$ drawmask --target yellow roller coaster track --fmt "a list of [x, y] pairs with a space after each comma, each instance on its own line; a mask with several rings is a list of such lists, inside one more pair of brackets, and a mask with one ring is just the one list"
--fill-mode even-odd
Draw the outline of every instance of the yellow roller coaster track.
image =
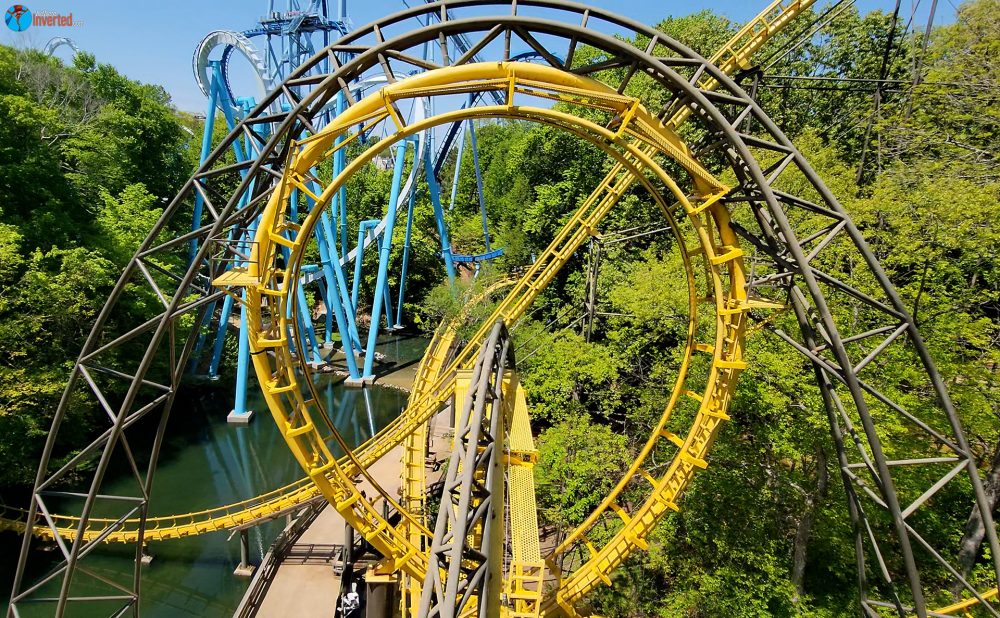
[[[144, 542], [164, 541], [220, 531], [243, 528], [296, 511], [309, 502], [318, 498], [320, 494], [310, 479], [304, 478], [290, 484], [241, 502], [190, 513], [146, 518]], [[12, 530], [23, 532], [25, 511], [4, 506], [0, 511], [0, 530]], [[139, 519], [129, 519], [117, 530], [106, 538], [105, 542], [135, 543], [138, 538]], [[52, 518], [62, 538], [73, 538], [77, 532], [78, 518], [53, 513]], [[90, 518], [88, 527], [83, 531], [83, 540], [91, 541], [117, 519]], [[36, 525], [33, 532], [37, 537], [53, 540], [53, 530], [47, 525]]]
[[[148, 518], [145, 537], [147, 541], [160, 541], [236, 528], [280, 516], [320, 496], [319, 489], [306, 477], [288, 485], [243, 501], [195, 512]], [[796, 1], [776, 0], [749, 22], [712, 56], [711, 60], [728, 74], [750, 67], [751, 56], [772, 36], [813, 4], [815, 0]], [[431, 345], [425, 358], [431, 365], [422, 362], [412, 392], [411, 403], [423, 397], [426, 390], [434, 384], [444, 368], [436, 350], [448, 354], [452, 342], [449, 338], [446, 345]], [[26, 510], [3, 506], [0, 510], [0, 530], [23, 531]], [[106, 542], [135, 542], [139, 520], [128, 520], [124, 526], [106, 538]], [[54, 513], [53, 518], [61, 535], [71, 539], [78, 528], [78, 518]], [[420, 437], [411, 432], [406, 434], [413, 459], [407, 464], [415, 476], [424, 472], [415, 463], [418, 457], [422, 467], [424, 452], [416, 446]], [[360, 460], [369, 464], [373, 459], [365, 456], [376, 442], [383, 442], [387, 435], [395, 432], [394, 427], [388, 427], [362, 447]], [[85, 541], [94, 538], [111, 522], [94, 517], [84, 534]], [[41, 538], [52, 540], [52, 529], [46, 525], [35, 526], [35, 534]], [[414, 491], [422, 504], [422, 489], [416, 489], [416, 480], [407, 483], [404, 478], [404, 491]], [[673, 118], [673, 126], [679, 126], [688, 115], [682, 111]], [[616, 166], [608, 176], [621, 174], [621, 166]], [[715, 87], [706, 80], [701, 86], [709, 88]], [[415, 511], [418, 503], [412, 503]]]
[[[307, 478], [244, 502], [190, 514], [147, 519], [146, 540], [161, 540], [238, 527], [278, 515], [322, 495], [410, 580], [409, 591], [423, 578], [429, 536], [424, 515], [426, 423], [454, 394], [456, 371], [468, 367], [495, 318], [514, 323], [632, 185], [643, 183], [677, 236], [691, 296], [687, 344], [673, 393], [654, 431], [627, 473], [593, 513], [543, 560], [559, 584], [539, 603], [543, 568], [537, 548], [537, 521], [511, 521], [515, 557], [504, 583], [508, 598], [521, 600], [505, 608], [505, 616], [529, 616], [562, 613], [575, 617], [574, 603], [600, 583], [610, 584], [609, 574], [633, 551], [647, 547], [648, 534], [666, 512], [678, 509], [677, 502], [697, 470], [707, 466], [706, 456], [726, 414], [737, 376], [744, 365], [742, 345], [747, 311], [756, 306], [774, 308], [745, 297], [741, 250], [729, 226], [729, 214], [720, 201], [727, 190], [696, 162], [674, 131], [689, 115], [685, 107], [666, 122], [658, 122], [636, 99], [616, 93], [599, 82], [546, 67], [482, 63], [436, 70], [392, 84], [358, 103], [322, 131], [296, 144], [259, 228], [251, 269], [217, 281], [219, 287], [247, 286], [253, 347], [255, 364], [270, 410]], [[408, 407], [398, 419], [359, 448], [350, 452], [321, 410], [315, 392], [303, 397], [297, 375], [301, 360], [290, 354], [288, 340], [295, 335], [295, 275], [318, 211], [349, 177], [388, 144], [437, 125], [476, 117], [519, 118], [557, 126], [592, 143], [616, 160], [611, 171], [466, 346], [456, 350], [455, 328], [440, 328], [420, 365]], [[752, 54], [814, 2], [773, 2], [710, 59], [728, 75], [749, 67]], [[356, 139], [351, 126], [369, 127], [389, 121], [397, 134], [359, 156], [317, 196], [309, 190], [309, 168]], [[394, 110], [399, 99], [479, 92], [504, 89], [507, 104], [460, 110], [408, 125]], [[398, 445], [403, 444], [402, 504], [389, 495], [368, 474], [366, 468]], [[614, 130], [564, 112], [515, 104], [516, 96], [541, 97], [614, 114], [619, 120]], [[531, 450], [523, 388], [517, 387], [507, 457]], [[510, 501], [523, 505], [517, 511], [533, 511], [530, 466], [511, 465]], [[363, 475], [385, 501], [396, 508], [404, 520], [397, 528], [390, 525], [354, 485]], [[307, 192], [318, 205], [303, 222], [287, 220], [284, 212], [292, 189]], [[696, 411], [684, 436], [670, 432], [667, 425], [682, 398], [696, 403]], [[655, 161], [662, 156], [681, 164], [695, 190], [686, 196]], [[700, 392], [689, 384], [688, 370], [697, 352], [711, 358], [708, 376]], [[655, 449], [666, 446], [675, 452], [669, 468], [657, 478], [644, 465]], [[702, 304], [709, 306], [715, 333], [712, 343], [701, 339], [697, 314]], [[601, 522], [605, 531], [609, 520], [615, 533], [598, 548], [588, 534]], [[55, 516], [60, 534], [75, 534], [75, 518]], [[975, 599], [937, 610], [938, 614], [968, 613]], [[279, 246], [290, 250], [293, 258], [280, 270], [273, 259]], [[107, 540], [135, 541], [137, 527], [125, 527]], [[705, 274], [699, 290], [691, 258], [702, 260]], [[653, 184], [667, 186], [677, 204], [669, 205]], [[340, 459], [332, 457], [331, 441], [349, 453]], [[698, 86], [709, 91], [718, 84], [703, 78]], [[564, 574], [561, 566], [569, 557], [571, 571]], [[0, 525], [18, 527], [17, 521], [5, 520]], [[416, 609], [404, 596], [404, 608]], [[621, 499], [628, 487], [631, 500]], [[688, 233], [678, 231], [685, 220]], [[45, 526], [35, 531], [51, 535]]]
[[[403, 571], [403, 609], [414, 613], [413, 592], [419, 593], [429, 541], [424, 509], [427, 420], [454, 394], [456, 371], [468, 367], [495, 318], [513, 324], [634, 183], [643, 183], [674, 230], [682, 256], [691, 299], [687, 343], [672, 396], [651, 435], [630, 469], [592, 514], [541, 561], [535, 518], [511, 517], [513, 559], [503, 585], [510, 602], [504, 609], [507, 616], [577, 615], [573, 604], [600, 583], [610, 584], [609, 574], [634, 550], [646, 548], [648, 535], [663, 515], [673, 509], [696, 471], [707, 466], [706, 456], [726, 414], [737, 376], [742, 368], [746, 311], [756, 306], [774, 308], [745, 297], [742, 253], [729, 226], [729, 214], [720, 201], [727, 189], [700, 166], [674, 132], [689, 116], [685, 107], [661, 124], [634, 98], [618, 94], [598, 82], [546, 67], [482, 63], [436, 70], [392, 84], [356, 104], [324, 130], [296, 144], [259, 228], [251, 269], [216, 281], [219, 287], [247, 287], [253, 346], [255, 364], [265, 397], [284, 438], [308, 476], [290, 485], [239, 503], [193, 513], [147, 519], [145, 540], [163, 540], [240, 527], [281, 514], [323, 495], [364, 537], [389, 558], [389, 567]], [[420, 364], [408, 407], [395, 422], [354, 451], [350, 451], [319, 406], [315, 391], [308, 398], [302, 395], [295, 367], [305, 369], [289, 351], [288, 340], [295, 335], [295, 275], [318, 211], [351, 175], [387, 145], [435, 125], [478, 117], [526, 119], [559, 127], [594, 144], [616, 160], [610, 172], [476, 334], [458, 350], [454, 326], [440, 328]], [[728, 75], [751, 67], [750, 58], [766, 41], [815, 1], [776, 2], [762, 11], [710, 59]], [[309, 168], [356, 139], [351, 126], [371, 127], [388, 120], [397, 133], [358, 157], [317, 196], [310, 192]], [[504, 89], [506, 105], [461, 110], [407, 125], [394, 109], [399, 99], [479, 92]], [[509, 464], [533, 449], [523, 390], [518, 384], [512, 402], [510, 434], [505, 446]], [[402, 443], [402, 503], [387, 494], [367, 473], [367, 467]], [[614, 114], [620, 120], [613, 130], [562, 111], [515, 104], [516, 95], [551, 99]], [[509, 499], [520, 515], [534, 511], [530, 466], [514, 463], [508, 468]], [[385, 501], [396, 508], [404, 520], [397, 528], [390, 525], [354, 485], [363, 475]], [[287, 220], [284, 212], [292, 189], [307, 192], [318, 205], [303, 222]], [[655, 161], [660, 155], [679, 163], [690, 177], [695, 191], [686, 196]], [[681, 399], [696, 402], [696, 411], [684, 436], [666, 429]], [[689, 384], [688, 370], [697, 352], [712, 358], [707, 378], [700, 392]], [[675, 452], [669, 467], [657, 478], [644, 466], [652, 453], [664, 445]], [[700, 338], [698, 311], [701, 304], [709, 306], [716, 336], [711, 343]], [[128, 542], [137, 538], [138, 522], [129, 522], [106, 540]], [[936, 611], [938, 615], [965, 614], [977, 603], [973, 598]], [[610, 521], [615, 533], [598, 548], [588, 534], [600, 523], [606, 532]], [[59, 534], [75, 534], [76, 518], [54, 516]], [[558, 584], [541, 600], [542, 577], [547, 567]], [[280, 246], [293, 254], [285, 269], [276, 269], [274, 255]], [[705, 274], [699, 291], [691, 258], [701, 258]], [[677, 202], [671, 207], [652, 183], [663, 183]], [[332, 457], [331, 441], [349, 453], [341, 459]], [[718, 86], [713, 79], [700, 79], [698, 86], [709, 91]], [[14, 518], [6, 518], [0, 526], [24, 529]], [[96, 532], [110, 522], [90, 520]], [[50, 528], [39, 526], [35, 534], [52, 535]], [[690, 227], [685, 235], [678, 224], [686, 220]], [[561, 572], [568, 557], [572, 571]], [[631, 500], [621, 499], [628, 487]]]
[[[158, 542], [247, 527], [294, 512], [320, 497], [319, 490], [309, 477], [305, 477], [294, 482], [248, 499], [230, 504], [187, 513], [147, 517], [144, 535], [144, 542]], [[419, 389], [441, 370], [434, 362], [451, 348], [457, 323], [464, 318], [464, 314], [454, 322], [443, 325], [435, 335], [419, 365], [413, 388]], [[20, 533], [24, 531], [26, 510], [0, 505], [0, 531], [8, 530]], [[138, 537], [139, 519], [128, 519], [121, 527], [103, 540], [108, 543], [135, 543]], [[74, 538], [80, 518], [53, 513], [52, 518], [62, 538]], [[83, 535], [84, 540], [91, 541], [116, 520], [104, 518], [92, 518]], [[470, 300], [470, 305], [477, 303], [488, 295], [513, 284], [512, 279], [494, 283], [480, 295]], [[34, 529], [35, 536], [47, 540], [53, 540], [53, 529], [47, 525], [37, 525]], [[421, 475], [423, 470], [425, 451], [421, 449], [419, 459]], [[412, 502], [408, 507], [414, 513], [418, 508]], [[421, 489], [418, 500], [423, 500]]]
[[[410, 391], [409, 402], [411, 406], [425, 397], [448, 363], [457, 346], [457, 330], [465, 323], [472, 308], [488, 299], [499, 291], [516, 284], [514, 279], [503, 279], [488, 286], [478, 294], [467, 300], [460, 315], [438, 327], [420, 362]], [[401, 471], [401, 503], [421, 526], [427, 526], [425, 504], [427, 485], [425, 471], [427, 453], [428, 425], [426, 422], [405, 437]], [[403, 616], [418, 606], [423, 582], [404, 574], [401, 580], [400, 605]], [[407, 535], [416, 546], [422, 542], [422, 530], [416, 526], [407, 526]]]
[[[326, 419], [315, 399], [303, 397], [297, 378], [298, 363], [287, 346], [294, 308], [286, 305], [305, 244], [287, 238], [308, 238], [315, 210], [301, 223], [288, 221], [284, 212], [292, 188], [305, 189], [307, 171], [342, 145], [333, 145], [339, 136], [345, 145], [356, 137], [347, 133], [352, 126], [370, 126], [390, 118], [397, 130], [390, 142], [432, 126], [473, 117], [514, 117], [555, 125], [586, 139], [617, 160], [615, 176], [588, 199], [496, 309], [493, 316], [512, 324], [587, 239], [636, 178], [646, 187], [675, 231], [679, 229], [674, 213], [683, 213], [691, 227], [690, 239], [678, 236], [692, 297], [688, 344], [682, 371], [683, 377], [694, 351], [708, 352], [713, 360], [704, 392], [689, 394], [702, 402], [692, 431], [684, 439], [662, 431], [650, 442], [654, 445], [662, 438], [679, 442], [678, 458], [663, 479], [653, 479], [657, 492], [630, 517], [619, 504], [613, 510], [627, 520], [626, 530], [565, 581], [555, 602], [563, 608], [606, 577], [599, 576], [643, 544], [641, 531], [655, 523], [677, 498], [703, 460], [723, 413], [742, 363], [743, 313], [752, 306], [745, 297], [741, 255], [720, 198], [728, 191], [693, 159], [671, 128], [646, 111], [637, 99], [619, 94], [599, 82], [543, 66], [506, 63], [482, 63], [424, 73], [390, 85], [377, 96], [361, 100], [321, 132], [294, 146], [281, 184], [262, 215], [248, 277], [259, 282], [246, 287], [252, 350], [272, 352], [253, 356], [270, 410], [295, 456], [345, 518], [399, 569], [422, 580], [427, 559], [415, 530], [430, 538], [423, 525], [380, 489], [381, 497], [403, 512], [403, 531], [391, 527], [355, 487], [354, 476], [365, 474], [365, 461], [376, 459], [424, 425], [451, 395], [456, 369], [467, 367], [487, 329], [482, 327], [437, 379], [388, 431], [340, 462], [332, 456], [327, 440], [343, 444], [332, 426], [325, 435], [313, 419]], [[498, 88], [508, 93], [506, 105], [459, 110], [407, 126], [392, 113], [394, 101], [405, 98], [469, 93]], [[716, 337], [712, 343], [696, 343], [697, 293], [690, 255], [702, 255], [710, 281], [701, 296], [716, 308]], [[578, 107], [599, 110], [621, 119], [616, 131], [562, 111], [518, 105], [514, 97], [525, 95], [569, 102]], [[386, 145], [381, 144], [360, 155], [314, 199], [321, 206], [351, 174]], [[689, 198], [653, 158], [653, 154], [671, 158], [687, 172], [696, 192]], [[286, 267], [279, 270], [273, 257], [281, 246], [292, 252]], [[661, 184], [669, 190], [678, 206], [670, 206], [655, 188]], [[682, 388], [663, 416], [667, 419]]]

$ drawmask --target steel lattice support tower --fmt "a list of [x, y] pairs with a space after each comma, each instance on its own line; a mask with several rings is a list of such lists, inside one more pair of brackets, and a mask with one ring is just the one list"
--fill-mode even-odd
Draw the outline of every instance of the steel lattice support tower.
[[477, 616], [490, 616], [491, 597], [498, 591], [489, 591], [492, 575], [494, 584], [500, 566], [495, 537], [498, 511], [502, 514], [503, 488], [496, 483], [503, 480], [499, 468], [504, 429], [503, 386], [505, 370], [513, 368], [513, 353], [509, 350], [510, 340], [504, 322], [497, 321], [471, 372], [467, 396], [461, 406], [452, 454], [449, 460], [434, 535], [430, 549], [430, 560], [422, 591], [419, 614], [428, 617], [455, 618], [473, 604], [478, 606]]

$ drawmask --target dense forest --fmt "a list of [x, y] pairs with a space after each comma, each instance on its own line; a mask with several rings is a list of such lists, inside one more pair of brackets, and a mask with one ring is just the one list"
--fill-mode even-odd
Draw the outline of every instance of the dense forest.
[[[773, 61], [766, 74], [888, 80], [879, 89], [869, 82], [761, 80], [755, 85], [759, 102], [806, 155], [864, 233], [919, 324], [962, 416], [995, 505], [1000, 488], [1000, 216], [1000, 0], [975, 0], [959, 6], [954, 21], [931, 31], [925, 54], [922, 32], [893, 26], [889, 13], [847, 11], [804, 45], [791, 47], [797, 28], [769, 42], [757, 59]], [[31, 484], [44, 437], [79, 346], [124, 264], [197, 162], [200, 121], [175, 111], [165, 90], [128, 79], [85, 53], [69, 66], [39, 53], [0, 47], [0, 460], [0, 496]], [[808, 363], [763, 329], [748, 338], [749, 368], [740, 378], [731, 418], [712, 450], [712, 464], [685, 494], [682, 510], [664, 519], [648, 551], [630, 559], [590, 600], [594, 612], [616, 618], [647, 616], [858, 616], [852, 531], [831, 447], [827, 419]], [[553, 534], [580, 523], [624, 472], [664, 404], [685, 322], [674, 319], [687, 306], [669, 233], [607, 245], [598, 283], [602, 314], [585, 338], [577, 321], [583, 303], [587, 257], [582, 251], [514, 333], [540, 452], [536, 473], [541, 521]], [[537, 255], [610, 166], [600, 152], [551, 127], [509, 122], [480, 124], [477, 140], [495, 245], [506, 251], [483, 280], [519, 271]], [[454, 294], [442, 288], [443, 270], [435, 251], [431, 205], [419, 198], [408, 286], [413, 322], [428, 331], [456, 311]], [[657, 28], [708, 56], [740, 26], [708, 11], [662, 21]], [[474, 254], [482, 241], [472, 160], [466, 156], [457, 197], [448, 212], [455, 249]], [[381, 215], [392, 172], [368, 165], [348, 185], [353, 218]], [[606, 226], [621, 229], [650, 210], [642, 190], [634, 189]], [[62, 445], [68, 454], [94, 429], [100, 412], [80, 406], [67, 417], [79, 442]], [[877, 368], [885, 374], [906, 375], [908, 360], [902, 356]], [[887, 443], [907, 441], [905, 427], [885, 427]], [[629, 94], [649, 100], [641, 80], [634, 80]], [[774, 323], [793, 330], [794, 316], [777, 315]], [[831, 254], [830, 273], [850, 268]], [[977, 564], [970, 560], [962, 565], [975, 577]], [[961, 528], [940, 531], [960, 538]], [[450, 179], [454, 160], [441, 173]], [[141, 304], [122, 311], [148, 311]]]
[[[196, 121], [178, 114], [163, 88], [134, 82], [86, 53], [78, 54], [71, 68], [36, 51], [0, 47], [0, 341], [0, 458], [7, 463], [0, 472], [0, 487], [20, 486], [33, 480], [39, 453], [72, 364], [101, 306], [131, 255], [161, 213], [162, 204], [172, 196], [197, 164]], [[79, 409], [69, 416], [73, 431], [82, 445], [93, 430], [97, 410]]]

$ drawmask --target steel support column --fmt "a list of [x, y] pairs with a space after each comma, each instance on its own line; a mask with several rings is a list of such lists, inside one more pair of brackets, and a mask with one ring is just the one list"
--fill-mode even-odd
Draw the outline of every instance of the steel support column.
[[[379, 259], [376, 283], [372, 305], [371, 316], [362, 379], [374, 378], [373, 372], [375, 353], [384, 298], [388, 300], [388, 266], [390, 257], [392, 237], [394, 230], [400, 188], [406, 157], [406, 148], [407, 142], [403, 141], [397, 147], [391, 193], [387, 209], [383, 239], [379, 247]], [[357, 263], [360, 264], [360, 252]]]
[[491, 575], [501, 568], [501, 556], [495, 551], [494, 526], [503, 504], [502, 487], [498, 496], [494, 494], [499, 456], [497, 449], [502, 448], [504, 417], [502, 406], [504, 373], [513, 366], [513, 351], [509, 350], [509, 337], [503, 321], [497, 321], [472, 370], [468, 394], [462, 404], [452, 454], [449, 460], [430, 552], [430, 561], [421, 594], [419, 615], [426, 618], [455, 618], [476, 604], [476, 616], [489, 617], [497, 606], [488, 591]]

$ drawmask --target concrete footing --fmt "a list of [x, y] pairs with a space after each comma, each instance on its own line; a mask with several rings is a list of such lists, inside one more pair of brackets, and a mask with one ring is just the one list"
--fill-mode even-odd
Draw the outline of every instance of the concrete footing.
[[234, 571], [234, 575], [241, 577], [251, 577], [255, 569], [254, 565], [250, 564], [249, 559], [249, 555], [250, 551], [248, 529], [242, 529], [239, 531], [240, 553], [240, 562]]
[[245, 413], [241, 414], [233, 410], [227, 416], [227, 423], [238, 425], [248, 425], [254, 416], [254, 411], [246, 411]]
[[395, 576], [383, 577], [370, 577], [366, 578], [366, 618], [380, 618], [392, 615], [393, 609], [399, 605], [396, 593], [398, 586], [398, 580]]
[[345, 387], [356, 388], [361, 388], [367, 385], [370, 385], [374, 383], [375, 376], [371, 375], [363, 376], [359, 378], [347, 378], [343, 383]]

